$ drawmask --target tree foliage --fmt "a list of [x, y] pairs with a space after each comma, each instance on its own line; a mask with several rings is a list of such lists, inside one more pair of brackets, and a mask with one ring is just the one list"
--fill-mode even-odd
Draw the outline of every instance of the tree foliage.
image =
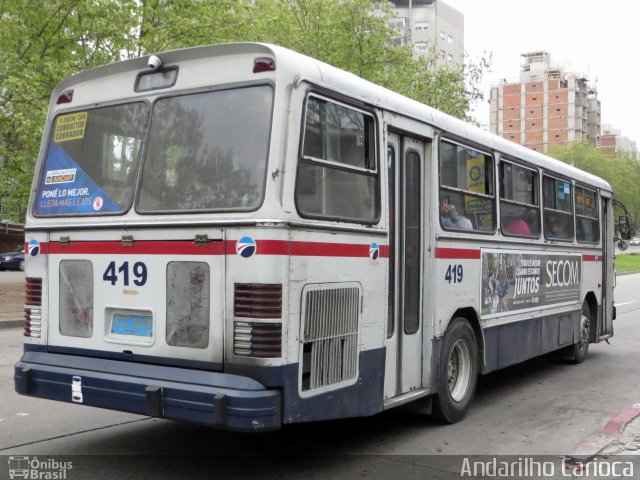
[[490, 59], [483, 58], [475, 62], [468, 59], [465, 66], [437, 70], [434, 53], [426, 61], [414, 59], [410, 46], [396, 44], [390, 40], [397, 34], [387, 22], [390, 12], [368, 0], [157, 0], [0, 0], [0, 199], [15, 199], [26, 204], [42, 134], [50, 94], [57, 83], [67, 76], [105, 63], [168, 50], [206, 44], [242, 41], [259, 41], [278, 44], [319, 59], [468, 121], [468, 113], [475, 102], [484, 99], [479, 87], [483, 73], [490, 67]]
[[564, 147], [556, 147], [550, 152], [551, 156], [602, 178], [609, 182], [612, 187], [615, 197], [625, 205], [629, 212], [635, 225], [640, 225], [640, 175], [640, 165], [633, 155], [624, 154], [609, 155], [593, 146], [579, 143], [574, 143]]

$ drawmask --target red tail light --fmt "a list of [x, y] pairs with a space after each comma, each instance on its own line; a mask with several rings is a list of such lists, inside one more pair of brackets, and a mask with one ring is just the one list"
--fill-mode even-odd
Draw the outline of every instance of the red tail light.
[[26, 297], [25, 301], [26, 305], [35, 306], [41, 307], [42, 301], [42, 278], [26, 278]]
[[259, 57], [254, 60], [253, 73], [259, 73], [269, 71], [275, 71], [276, 69], [275, 60], [271, 58], [267, 57]]
[[42, 317], [42, 311], [41, 307], [42, 303], [42, 278], [33, 278], [27, 277], [25, 280], [26, 284], [25, 309], [25, 319], [24, 336], [38, 338], [41, 336]]
[[235, 284], [234, 301], [234, 316], [246, 318], [269, 319], [281, 318], [282, 314], [282, 284]]
[[58, 105], [62, 104], [71, 103], [73, 99], [73, 95], [74, 91], [72, 90], [68, 90], [59, 95], [59, 96], [56, 103]]

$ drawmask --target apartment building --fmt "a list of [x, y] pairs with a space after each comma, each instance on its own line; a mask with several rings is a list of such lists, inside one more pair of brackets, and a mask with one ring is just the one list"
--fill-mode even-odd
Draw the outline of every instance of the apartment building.
[[603, 124], [598, 147], [604, 152], [611, 155], [618, 154], [629, 154], [637, 157], [638, 154], [636, 142], [621, 134], [621, 131], [617, 129], [613, 129], [610, 124]]
[[521, 54], [520, 81], [510, 82], [505, 79], [490, 89], [490, 131], [496, 134], [537, 151], [546, 152], [554, 145], [563, 145], [576, 141], [584, 141], [597, 146], [601, 127], [601, 107], [596, 88], [590, 85], [586, 77], [574, 72], [566, 72], [561, 68], [552, 64], [550, 53], [543, 51], [538, 51]]
[[394, 40], [402, 44], [412, 44], [416, 56], [426, 58], [433, 50], [436, 55], [438, 67], [464, 64], [464, 15], [457, 10], [441, 0], [394, 0], [388, 4], [396, 16], [389, 19], [389, 23], [396, 28], [398, 33]]

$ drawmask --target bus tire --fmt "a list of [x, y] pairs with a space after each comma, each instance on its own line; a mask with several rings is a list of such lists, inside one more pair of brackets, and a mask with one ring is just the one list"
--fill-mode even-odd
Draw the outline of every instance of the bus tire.
[[433, 416], [442, 423], [454, 423], [462, 419], [466, 414], [474, 397], [479, 369], [478, 347], [475, 333], [469, 322], [465, 318], [457, 317], [450, 323], [444, 336], [440, 353], [437, 392], [433, 399]]
[[579, 364], [584, 361], [588, 352], [590, 340], [591, 317], [589, 305], [587, 301], [585, 301], [582, 306], [580, 314], [580, 323], [578, 337], [578, 341], [572, 346], [570, 360], [572, 363]]

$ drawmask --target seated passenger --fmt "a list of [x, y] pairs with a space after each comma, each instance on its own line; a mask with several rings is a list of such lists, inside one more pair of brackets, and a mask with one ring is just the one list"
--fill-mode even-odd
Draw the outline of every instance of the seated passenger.
[[566, 224], [563, 219], [551, 216], [547, 223], [547, 228], [544, 235], [548, 238], [558, 238], [562, 239], [568, 237], [567, 233]]
[[441, 223], [444, 228], [459, 229], [468, 229], [472, 230], [473, 226], [470, 220], [457, 212], [456, 208], [447, 198], [440, 204], [440, 209]]
[[525, 211], [523, 218], [513, 218], [507, 227], [507, 234], [527, 236], [537, 235], [537, 212], [533, 209], [530, 208]]

